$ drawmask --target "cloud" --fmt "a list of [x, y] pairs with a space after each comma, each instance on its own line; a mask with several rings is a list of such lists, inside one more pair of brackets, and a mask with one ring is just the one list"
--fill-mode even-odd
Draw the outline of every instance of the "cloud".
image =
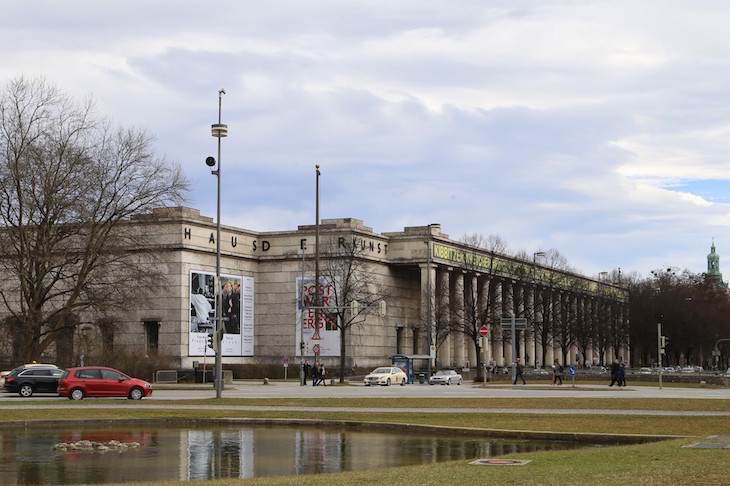
[[314, 164], [322, 165], [322, 217], [355, 217], [377, 231], [397, 231], [409, 226], [437, 223], [455, 239], [470, 233], [499, 234], [516, 250], [558, 249], [572, 265], [591, 275], [617, 267], [644, 273], [667, 264], [702, 272], [713, 235], [721, 254], [727, 232], [728, 117], [726, 21], [730, 8], [725, 2], [707, 1], [702, 8], [682, 2], [464, 1], [454, 5], [431, 0], [395, 2], [285, 1], [273, 4], [225, 1], [212, 6], [190, 1], [136, 2], [111, 4], [83, 1], [63, 5], [49, 1], [6, 5], [0, 24], [0, 42], [9, 47], [0, 52], [0, 78], [6, 80], [20, 74], [43, 75], [75, 96], [93, 94], [101, 111], [122, 124], [147, 127], [158, 136], [159, 151], [180, 162], [195, 184], [190, 203], [207, 215], [215, 215], [215, 181], [202, 161], [218, 149], [209, 128], [218, 118], [218, 88], [228, 91], [221, 104], [222, 121], [230, 126], [222, 145], [224, 223], [259, 230], [291, 229], [314, 220]]

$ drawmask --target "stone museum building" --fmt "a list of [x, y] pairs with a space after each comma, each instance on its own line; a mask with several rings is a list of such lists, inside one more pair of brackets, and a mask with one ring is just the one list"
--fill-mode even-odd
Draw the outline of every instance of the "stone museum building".
[[[321, 359], [331, 371], [339, 366], [341, 323], [334, 312], [343, 310], [354, 318], [344, 334], [346, 367], [362, 369], [389, 363], [391, 355], [413, 355], [432, 360], [434, 366], [465, 368], [477, 366], [477, 345], [481, 344], [479, 361], [503, 366], [519, 355], [528, 366], [551, 364], [555, 358], [564, 364], [594, 365], [612, 361], [614, 356], [628, 360], [628, 292], [619, 284], [549, 268], [541, 251], [524, 260], [466, 245], [444, 234], [440, 224], [409, 227], [397, 232], [376, 233], [359, 219], [327, 219], [295, 230], [261, 232], [222, 225], [220, 235], [222, 306], [227, 331], [222, 340], [223, 365], [300, 363], [301, 349], [308, 360]], [[166, 276], [154, 298], [129, 305], [128, 311], [101, 325], [91, 316], [82, 316], [73, 340], [74, 364], [78, 364], [82, 356], [99, 356], [98, 346], [122, 347], [134, 354], [160, 353], [173, 358], [179, 368], [192, 368], [196, 362], [211, 361], [214, 353], [207, 345], [207, 335], [215, 328], [216, 222], [193, 208], [162, 208], [133, 221], [154, 245], [155, 262]], [[336, 255], [348, 255], [360, 264], [375, 299], [343, 294], [345, 277], [332, 278], [327, 271]], [[518, 325], [514, 333], [501, 323], [514, 317]], [[319, 311], [310, 307], [318, 288], [320, 293]], [[318, 228], [320, 255], [314, 254]], [[479, 339], [487, 327], [487, 341]], [[313, 285], [318, 274], [320, 287]]]

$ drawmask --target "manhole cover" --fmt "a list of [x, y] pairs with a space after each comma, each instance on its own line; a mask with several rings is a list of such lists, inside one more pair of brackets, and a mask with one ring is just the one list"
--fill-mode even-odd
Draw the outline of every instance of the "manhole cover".
[[701, 442], [683, 447], [688, 448], [698, 448], [719, 449], [730, 449], [730, 444], [720, 443], [714, 443]]
[[468, 464], [472, 465], [488, 465], [511, 466], [519, 466], [527, 464], [532, 460], [519, 460], [497, 459], [479, 459]]

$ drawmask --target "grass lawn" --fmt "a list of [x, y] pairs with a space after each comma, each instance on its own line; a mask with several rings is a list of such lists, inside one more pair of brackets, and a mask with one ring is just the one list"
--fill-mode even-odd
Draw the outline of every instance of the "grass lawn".
[[[95, 401], [99, 408], [88, 408], [82, 403], [59, 401], [37, 402], [33, 404], [74, 406], [52, 410], [28, 407], [3, 410], [1, 422], [24, 420], [110, 418], [200, 418], [200, 406], [211, 405], [230, 407], [210, 412], [218, 417], [310, 419], [312, 409], [317, 409], [320, 420], [378, 422], [489, 430], [531, 431], [567, 433], [672, 435], [683, 438], [631, 445], [592, 447], [576, 450], [526, 453], [507, 457], [532, 461], [524, 466], [472, 466], [466, 461], [321, 475], [266, 478], [247, 480], [205, 480], [204, 485], [261, 484], [309, 485], [322, 484], [417, 484], [421, 485], [478, 484], [730, 484], [730, 449], [690, 449], [682, 447], [697, 442], [712, 442], [708, 435], [730, 435], [730, 419], [726, 416], [656, 416], [596, 414], [545, 414], [537, 410], [577, 409], [626, 410], [659, 410], [725, 412], [730, 411], [730, 400], [602, 399], [583, 400], [531, 398], [519, 401], [519, 409], [534, 409], [536, 413], [457, 413], [453, 412], [421, 413], [406, 410], [422, 408], [505, 409], [515, 405], [512, 399], [421, 399], [399, 400], [366, 398], [362, 399], [318, 399], [314, 400], [272, 399], [259, 400], [239, 399], [203, 400], [172, 402], [168, 405], [193, 405], [192, 409], [157, 408], [168, 403], [155, 402]], [[297, 406], [295, 411], [264, 410], [260, 411], [235, 410], [241, 406]], [[371, 408], [370, 411], [327, 411], [326, 407]], [[377, 412], [378, 408], [405, 407], [405, 412]], [[180, 484], [176, 482], [159, 482], [150, 484]]]

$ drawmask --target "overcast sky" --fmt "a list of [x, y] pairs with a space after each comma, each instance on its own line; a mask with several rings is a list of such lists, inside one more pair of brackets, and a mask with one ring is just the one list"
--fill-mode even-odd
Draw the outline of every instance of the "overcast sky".
[[377, 232], [401, 231], [403, 227], [438, 223], [453, 240], [475, 233], [500, 236], [516, 251], [558, 250], [575, 269], [589, 276], [618, 268], [647, 276], [651, 270], [670, 266], [703, 273], [713, 237], [720, 255], [730, 254], [730, 1], [702, 1], [443, 0], [357, 1], [346, 0], [236, 1], [38, 1], [4, 2], [0, 25], [0, 80], [40, 75], [75, 97], [93, 96], [100, 112], [122, 125], [148, 128], [157, 137], [159, 153], [180, 163], [195, 186], [188, 204], [215, 218], [216, 182], [203, 161], [218, 150], [209, 126], [218, 121], [218, 89], [225, 88], [221, 119], [230, 129], [222, 144], [222, 223], [254, 230], [291, 230], [315, 220], [315, 164], [321, 165], [321, 218], [356, 217]]

